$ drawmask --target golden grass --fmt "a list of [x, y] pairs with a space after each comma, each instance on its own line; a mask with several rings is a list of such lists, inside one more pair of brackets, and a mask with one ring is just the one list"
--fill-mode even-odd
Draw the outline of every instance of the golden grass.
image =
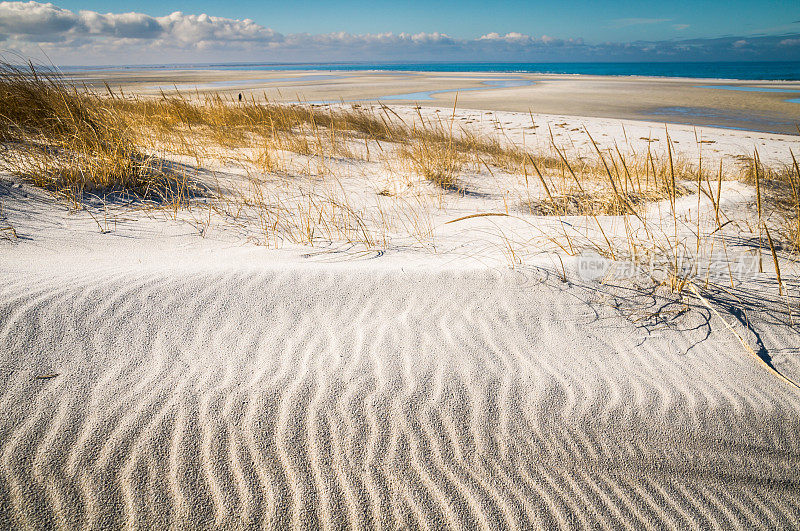
[[[208, 218], [213, 210], [240, 226], [254, 227], [258, 242], [276, 246], [286, 241], [301, 244], [341, 241], [383, 248], [397, 235], [432, 246], [434, 202], [428, 201], [407, 172], [435, 185], [445, 198], [465, 191], [467, 180], [485, 177], [486, 183], [519, 180], [522, 186], [503, 194], [507, 213], [543, 216], [587, 216], [595, 234], [582, 243], [565, 233], [548, 235], [549, 241], [572, 256], [587, 246], [610, 258], [645, 262], [656, 257], [670, 264], [660, 281], [674, 291], [682, 291], [700, 271], [683, 263], [683, 256], [698, 257], [726, 245], [723, 228], [727, 214], [721, 210], [723, 171], [676, 158], [668, 137], [666, 154], [622, 152], [619, 148], [601, 150], [585, 130], [596, 152], [590, 157], [578, 158], [557, 145], [551, 133], [548, 151], [535, 153], [500, 136], [481, 135], [455, 123], [456, 116], [404, 119], [389, 107], [283, 105], [253, 98], [241, 102], [218, 95], [163, 93], [156, 97], [128, 96], [109, 88], [102, 94], [74, 87], [58, 74], [0, 64], [0, 138], [6, 147], [0, 159], [3, 169], [79, 202], [85, 193], [104, 194], [111, 192], [163, 197], [172, 207], [191, 206], [192, 178], [168, 161], [176, 155], [189, 156], [198, 167], [221, 161], [243, 168], [248, 176], [244, 187], [216, 191], [208, 204]], [[758, 228], [766, 234], [776, 273], [780, 275], [780, 253], [800, 251], [800, 169], [797, 164], [779, 171], [764, 167], [756, 155], [734, 174], [726, 176], [754, 184], [757, 194]], [[354, 200], [343, 182], [341, 162], [376, 164], [404, 182], [389, 182], [375, 190], [373, 206]], [[706, 197], [714, 207], [712, 219], [703, 221], [696, 215], [693, 240], [685, 235], [687, 223], [675, 202], [688, 194], [697, 194], [697, 202]], [[625, 223], [625, 237], [608, 233], [602, 217], [617, 216]], [[510, 261], [517, 264], [521, 256], [510, 239], [503, 236]], [[668, 211], [668, 217], [647, 218], [653, 204]]]
[[776, 239], [784, 246], [788, 246], [794, 253], [800, 253], [800, 166], [794, 153], [790, 153], [793, 163], [782, 168], [774, 168], [768, 167], [762, 163], [756, 151], [752, 157], [742, 157], [739, 175], [740, 180], [753, 185], [756, 189], [756, 206], [760, 219], [774, 222], [776, 233]]
[[400, 152], [401, 158], [407, 160], [415, 173], [425, 179], [446, 190], [459, 190], [463, 187], [459, 183], [458, 177], [464, 167], [466, 159], [463, 153], [456, 150], [450, 141], [416, 139], [401, 148]]
[[6, 147], [0, 155], [0, 168], [23, 177], [35, 184], [77, 201], [86, 192], [106, 192], [120, 191], [148, 196], [157, 195], [162, 198], [186, 195], [186, 183], [172, 175], [159, 160], [143, 154], [135, 136], [118, 114], [110, 111], [104, 100], [86, 91], [79, 91], [65, 82], [59, 75], [38, 69], [31, 64], [26, 68], [0, 62], [0, 136]]

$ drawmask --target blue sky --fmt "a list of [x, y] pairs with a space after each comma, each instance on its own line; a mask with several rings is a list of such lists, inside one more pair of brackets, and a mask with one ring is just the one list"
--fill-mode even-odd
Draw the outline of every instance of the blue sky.
[[577, 37], [592, 41], [620, 41], [690, 37], [712, 37], [798, 31], [800, 17], [800, 0], [711, 0], [640, 2], [625, 0], [601, 1], [580, 0], [542, 1], [519, 1], [464, 0], [459, 2], [436, 0], [381, 1], [361, 0], [342, 1], [318, 0], [236, 0], [225, 2], [179, 0], [165, 1], [152, 0], [107, 2], [95, 0], [54, 2], [61, 7], [75, 11], [85, 10], [121, 12], [136, 11], [158, 16], [178, 11], [238, 19], [248, 18], [282, 33], [326, 33], [343, 31], [353, 33], [397, 33], [440, 32], [462, 38], [476, 37], [491, 32], [505, 33], [514, 32], [539, 35], [544, 34], [562, 38]]
[[0, 1], [0, 48], [47, 58], [60, 64], [94, 64], [235, 61], [456, 61], [461, 60], [502, 61], [571, 61], [800, 60], [800, 0], [734, 0], [637, 2], [628, 0], [606, 1], [571, 0], [527, 2], [517, 0], [498, 2], [471, 0], [453, 2], [438, 0], [394, 2], [358, 0], [348, 1], [233, 0], [228, 2], [138, 0], [109, 3], [96, 0], [56, 0], [52, 3]]

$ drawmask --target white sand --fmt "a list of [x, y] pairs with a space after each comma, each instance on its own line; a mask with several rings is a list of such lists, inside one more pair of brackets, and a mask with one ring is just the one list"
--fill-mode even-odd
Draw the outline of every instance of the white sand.
[[[752, 157], [756, 151], [763, 163], [778, 167], [792, 164], [790, 149], [798, 156], [800, 152], [800, 136], [749, 131], [624, 119], [602, 118], [520, 112], [458, 109], [453, 115], [453, 108], [433, 107], [392, 106], [398, 114], [410, 123], [421, 114], [427, 120], [441, 120], [447, 124], [455, 115], [455, 125], [506, 138], [510, 142], [526, 146], [536, 151], [547, 150], [554, 143], [570, 155], [591, 158], [597, 156], [587, 132], [602, 151], [619, 149], [623, 154], [646, 154], [649, 146], [653, 153], [665, 153], [668, 132], [675, 154], [695, 164], [702, 156], [704, 164], [716, 166], [721, 159], [728, 169], [743, 157]], [[375, 104], [363, 102], [363, 108], [378, 108]]]
[[[0, 241], [0, 460], [0, 523], [4, 527], [244, 527], [248, 526], [475, 527], [793, 527], [800, 519], [800, 393], [752, 358], [719, 319], [698, 306], [686, 315], [665, 321], [645, 318], [671, 301], [581, 279], [567, 260], [567, 283], [559, 279], [552, 255], [531, 255], [514, 270], [507, 266], [497, 232], [534, 237], [517, 219], [482, 218], [444, 226], [443, 221], [468, 213], [496, 210], [502, 199], [471, 197], [455, 200], [433, 222], [441, 242], [437, 253], [395, 246], [380, 254], [342, 246], [264, 248], [242, 239], [235, 231], [212, 228], [199, 234], [196, 214], [118, 214], [106, 234], [86, 212], [68, 213], [41, 192], [3, 182], [0, 192], [4, 215], [21, 238], [15, 243]], [[725, 315], [737, 332], [786, 376], [800, 380], [800, 335], [773, 310], [781, 303], [767, 274], [735, 287], [750, 323]], [[758, 136], [705, 129], [704, 135], [735, 156]], [[748, 192], [732, 183], [725, 201], [745, 203]]]

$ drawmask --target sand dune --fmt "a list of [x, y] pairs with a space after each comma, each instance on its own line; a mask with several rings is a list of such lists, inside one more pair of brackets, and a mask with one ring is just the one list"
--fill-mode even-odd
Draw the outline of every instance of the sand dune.
[[[652, 225], [667, 219], [674, 243], [700, 247], [701, 213], [736, 213], [735, 223], [716, 223], [703, 243], [718, 253], [749, 253], [760, 241], [765, 273], [726, 277], [724, 289], [707, 288], [729, 325], [689, 294], [683, 297], [629, 279], [599, 283], [579, 276], [574, 253], [552, 251], [557, 230], [582, 250], [598, 231], [615, 238], [636, 222], [617, 216], [539, 216], [518, 206], [521, 177], [465, 170], [459, 177], [471, 193], [447, 190], [404, 178], [396, 180], [377, 162], [338, 161], [337, 175], [273, 174], [275, 190], [300, 196], [288, 183], [335, 190], [374, 227], [387, 222], [394, 211], [374, 206], [415, 204], [406, 221], [431, 231], [387, 229], [382, 247], [312, 237], [305, 246], [275, 230], [259, 234], [255, 216], [224, 214], [199, 201], [183, 210], [162, 205], [91, 202], [70, 210], [41, 190], [5, 176], [0, 180], [0, 219], [15, 235], [0, 240], [0, 491], [0, 528], [441, 528], [761, 528], [796, 527], [800, 517], [800, 391], [746, 351], [736, 334], [785, 377], [800, 383], [800, 335], [786, 307], [799, 307], [797, 265], [783, 259], [784, 297], [762, 238], [755, 236], [755, 190], [747, 182], [717, 180], [716, 205], [691, 191], [674, 199], [669, 219], [662, 218], [666, 197], [639, 211]], [[797, 139], [702, 129], [697, 138], [714, 140], [703, 161], [734, 157], [758, 147], [771, 162]], [[544, 140], [523, 128], [530, 118], [548, 127], [555, 118], [498, 112], [494, 122], [468, 112], [454, 118], [492, 131], [503, 123], [505, 137], [540, 145]], [[646, 123], [631, 128], [607, 121], [589, 124], [607, 148], [629, 133], [646, 149], [654, 140]], [[215, 159], [196, 174], [229, 186], [247, 184], [242, 166]], [[702, 147], [691, 128], [677, 128], [670, 138], [684, 153]], [[566, 140], [580, 124], [554, 132]], [[589, 147], [570, 142], [576, 156]], [[431, 119], [436, 109], [418, 112]]]
[[[344, 265], [287, 266], [254, 262], [238, 267], [182, 259], [159, 265], [120, 264], [103, 268], [87, 262], [45, 264], [30, 272], [6, 268], [0, 284], [0, 391], [4, 414], [0, 419], [0, 519], [5, 526], [64, 527], [168, 526], [233, 527], [264, 525], [395, 527], [655, 526], [792, 526], [800, 519], [800, 395], [746, 356], [730, 332], [698, 314], [675, 330], [647, 331], [594, 298], [588, 285], [564, 284], [539, 270], [503, 271], [464, 269], [377, 268], [368, 261]], [[788, 338], [765, 335], [761, 341], [784, 343]]]

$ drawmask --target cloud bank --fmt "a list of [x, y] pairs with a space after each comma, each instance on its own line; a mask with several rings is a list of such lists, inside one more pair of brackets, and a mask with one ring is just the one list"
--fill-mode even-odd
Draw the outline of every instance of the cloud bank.
[[[515, 32], [503, 34], [488, 33], [473, 39], [455, 38], [443, 33], [408, 33], [352, 34], [343, 32], [323, 34], [282, 34], [249, 19], [243, 20], [175, 12], [167, 16], [155, 17], [142, 13], [101, 13], [93, 11], [70, 11], [49, 3], [30, 2], [0, 2], [0, 48], [36, 57], [44, 55], [57, 64], [133, 64], [174, 62], [267, 61], [513, 61], [526, 62], [569, 61], [800, 60], [800, 34], [749, 36], [731, 36], [719, 38], [654, 41], [586, 43], [582, 38], [558, 38], [545, 35], [536, 36]], [[665, 22], [661, 19], [626, 19], [613, 22], [619, 26]]]

